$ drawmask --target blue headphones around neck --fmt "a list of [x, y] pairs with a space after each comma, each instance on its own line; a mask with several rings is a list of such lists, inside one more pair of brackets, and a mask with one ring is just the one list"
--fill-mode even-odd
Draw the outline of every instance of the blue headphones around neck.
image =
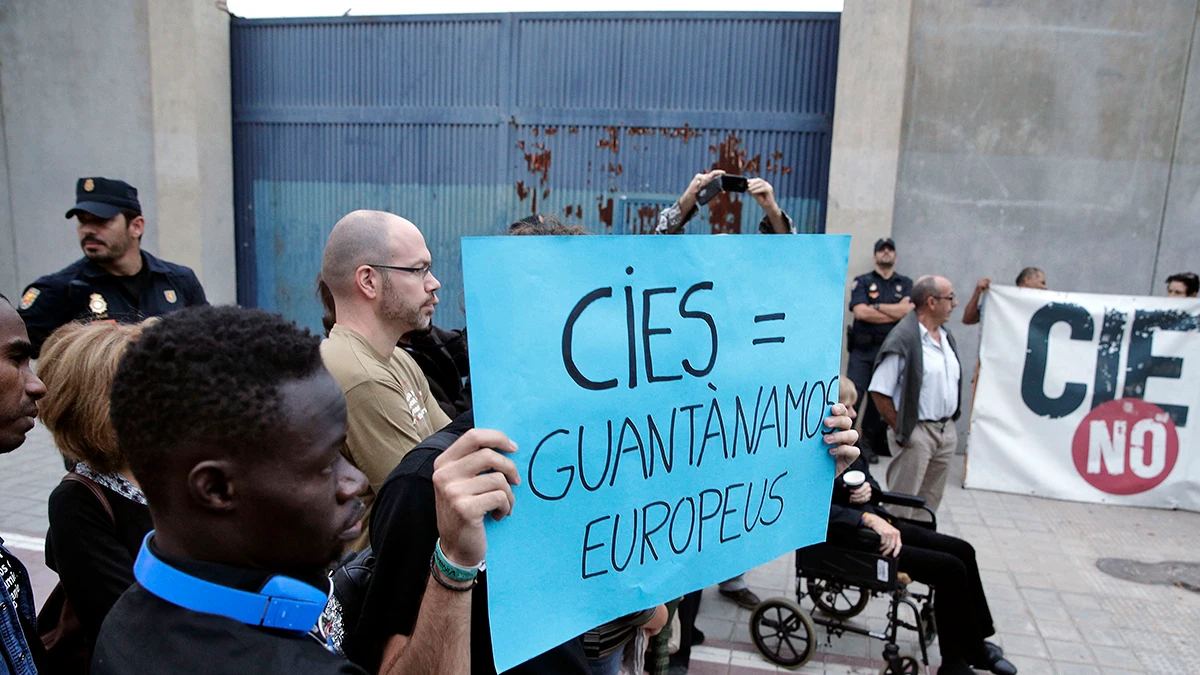
[[328, 601], [327, 594], [300, 580], [281, 575], [271, 576], [257, 593], [243, 591], [203, 580], [176, 569], [156, 556], [149, 547], [149, 541], [155, 532], [151, 531], [145, 538], [134, 566], [134, 575], [139, 584], [156, 596], [168, 602], [193, 611], [224, 616], [246, 624], [301, 633], [306, 633], [315, 626]]

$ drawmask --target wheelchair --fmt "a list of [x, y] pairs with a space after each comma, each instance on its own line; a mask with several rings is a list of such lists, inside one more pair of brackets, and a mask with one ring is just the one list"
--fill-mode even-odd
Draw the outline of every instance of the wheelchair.
[[[881, 540], [878, 534], [866, 527], [830, 529], [828, 541], [797, 550], [795, 556], [796, 582], [796, 602], [783, 596], [763, 600], [753, 611], [750, 620], [750, 632], [753, 643], [762, 656], [773, 664], [787, 668], [799, 668], [811, 658], [816, 649], [816, 624], [826, 628], [826, 644], [848, 632], [884, 641], [882, 675], [916, 675], [928, 666], [927, 648], [936, 636], [932, 605], [934, 590], [924, 594], [909, 590], [907, 575], [899, 573], [897, 558], [879, 554]], [[880, 632], [848, 621], [866, 608], [872, 597], [882, 595], [890, 598], [887, 627]], [[936, 516], [922, 498], [904, 494], [883, 492], [878, 503], [919, 509], [928, 514], [930, 520], [895, 519], [936, 531]], [[910, 654], [901, 655], [896, 640], [900, 627], [917, 632], [921, 653], [920, 663]], [[798, 603], [807, 594], [818, 612], [808, 613]], [[901, 607], [907, 607], [911, 614], [911, 622], [901, 617]]]

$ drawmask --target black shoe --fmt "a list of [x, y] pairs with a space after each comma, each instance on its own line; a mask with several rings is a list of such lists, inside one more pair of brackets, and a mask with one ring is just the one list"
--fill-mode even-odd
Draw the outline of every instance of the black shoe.
[[1004, 658], [1003, 650], [1000, 646], [984, 640], [980, 656], [973, 660], [971, 664], [975, 669], [988, 671], [998, 675], [1016, 675], [1018, 671], [1015, 665]]
[[736, 591], [719, 590], [720, 594], [725, 597], [730, 599], [741, 607], [748, 609], [754, 609], [761, 601], [759, 597], [747, 587]]
[[961, 657], [944, 661], [937, 670], [937, 675], [975, 675], [974, 670]]
[[990, 671], [996, 675], [1016, 675], [1018, 671], [1017, 667], [1012, 663], [1003, 657], [992, 664]]
[[699, 629], [693, 626], [692, 631], [692, 646], [703, 645], [706, 639], [705, 634]]

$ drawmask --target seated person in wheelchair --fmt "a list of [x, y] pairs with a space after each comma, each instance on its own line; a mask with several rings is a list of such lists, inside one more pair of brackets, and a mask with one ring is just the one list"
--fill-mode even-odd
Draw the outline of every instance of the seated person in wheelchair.
[[[912, 578], [935, 588], [934, 615], [940, 638], [942, 662], [937, 675], [973, 675], [973, 668], [1003, 675], [1014, 675], [1018, 669], [1003, 657], [1003, 649], [985, 639], [995, 632], [976, 561], [975, 550], [964, 540], [938, 533], [925, 524], [892, 516], [880, 504], [883, 492], [870, 472], [869, 464], [860, 457], [846, 471], [860, 470], [867, 479], [858, 487], [850, 490], [843, 482], [844, 474], [835, 479], [830, 515], [830, 541], [843, 540], [857, 528], [869, 528], [879, 535], [882, 555], [898, 556], [899, 570]], [[847, 380], [842, 380], [839, 399], [854, 413], [857, 396], [853, 384]]]

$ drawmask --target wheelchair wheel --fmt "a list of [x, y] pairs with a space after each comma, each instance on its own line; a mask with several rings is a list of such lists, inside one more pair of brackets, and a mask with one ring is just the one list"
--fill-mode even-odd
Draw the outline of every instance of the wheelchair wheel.
[[920, 675], [920, 667], [916, 658], [910, 655], [898, 656], [895, 664], [889, 664], [884, 666], [880, 671], [880, 675]]
[[810, 617], [797, 603], [785, 598], [775, 597], [762, 602], [754, 610], [750, 619], [750, 631], [753, 642], [762, 656], [774, 664], [788, 668], [797, 668], [805, 664], [815, 652], [815, 627]]
[[808, 594], [818, 609], [828, 615], [844, 619], [856, 616], [865, 609], [870, 600], [870, 593], [859, 587], [846, 585], [836, 582], [828, 582], [817, 579], [807, 579], [807, 586]]

